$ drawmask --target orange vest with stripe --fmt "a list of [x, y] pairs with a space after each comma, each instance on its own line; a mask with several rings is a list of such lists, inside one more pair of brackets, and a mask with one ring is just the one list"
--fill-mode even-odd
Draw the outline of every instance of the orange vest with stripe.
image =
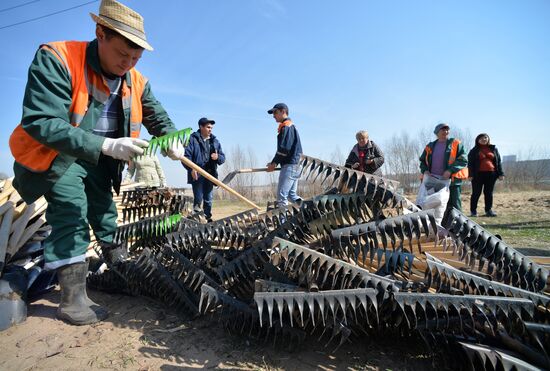
[[[59, 42], [52, 42], [41, 46], [41, 48], [47, 48], [65, 67], [71, 79], [72, 93], [72, 100], [68, 114], [69, 120], [68, 124], [78, 127], [82, 121], [89, 107], [89, 99], [95, 99], [104, 103], [109, 97], [110, 91], [102, 75], [89, 68], [86, 62], [86, 50], [89, 42], [71, 41], [63, 41]], [[52, 163], [58, 155], [57, 151], [37, 141], [26, 132], [20, 123], [11, 135], [9, 145], [16, 162], [28, 169], [35, 172], [43, 172], [49, 169]], [[123, 76], [122, 93], [122, 108], [130, 107], [130, 137], [139, 138], [142, 119], [142, 109], [141, 98], [147, 79], [133, 68], [129, 71], [132, 84], [132, 90], [128, 87]]]
[[[457, 156], [458, 150], [458, 146], [461, 142], [457, 139], [454, 139], [451, 144], [451, 149], [448, 161], [448, 165], [451, 166], [455, 161]], [[451, 178], [454, 179], [468, 179], [468, 169], [469, 168], [465, 167], [454, 173], [452, 173]], [[425, 161], [427, 167], [430, 168], [430, 165], [428, 161], [428, 157], [432, 155], [432, 149], [428, 144], [425, 149], [426, 152]]]

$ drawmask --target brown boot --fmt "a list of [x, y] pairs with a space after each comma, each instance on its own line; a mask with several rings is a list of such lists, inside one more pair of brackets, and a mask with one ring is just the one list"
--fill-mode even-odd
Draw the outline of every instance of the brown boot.
[[61, 300], [57, 312], [57, 318], [74, 325], [84, 325], [94, 323], [105, 319], [108, 315], [108, 311], [94, 302], [87, 296], [86, 287], [86, 277], [88, 270], [88, 262], [80, 262], [74, 264], [63, 266], [57, 269], [57, 274], [61, 289]]

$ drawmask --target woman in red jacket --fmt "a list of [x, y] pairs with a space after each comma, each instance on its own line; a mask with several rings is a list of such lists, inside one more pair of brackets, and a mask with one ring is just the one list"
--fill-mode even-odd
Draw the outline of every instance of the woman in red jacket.
[[468, 159], [469, 179], [472, 184], [472, 193], [470, 205], [471, 216], [477, 216], [477, 206], [482, 190], [483, 190], [485, 202], [485, 215], [491, 217], [498, 216], [492, 209], [493, 199], [493, 191], [497, 179], [502, 180], [504, 176], [501, 159], [500, 155], [495, 145], [490, 144], [490, 139], [487, 133], [483, 133], [476, 136], [475, 145], [470, 151], [468, 155]]

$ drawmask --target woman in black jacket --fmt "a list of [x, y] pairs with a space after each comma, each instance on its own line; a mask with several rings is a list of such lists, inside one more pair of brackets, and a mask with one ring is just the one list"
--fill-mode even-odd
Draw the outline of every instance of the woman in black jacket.
[[378, 146], [373, 141], [369, 140], [368, 131], [359, 131], [356, 135], [357, 144], [352, 149], [345, 163], [345, 167], [350, 168], [379, 176], [382, 176], [380, 168], [384, 162], [384, 157], [382, 152]]
[[482, 190], [483, 190], [485, 202], [485, 215], [491, 217], [498, 216], [492, 209], [493, 199], [493, 191], [497, 179], [502, 180], [504, 176], [501, 159], [500, 155], [495, 145], [490, 144], [490, 139], [487, 133], [482, 133], [477, 136], [475, 140], [475, 146], [470, 151], [468, 155], [468, 161], [469, 179], [472, 184], [472, 193], [470, 205], [471, 216], [477, 216], [477, 206]]

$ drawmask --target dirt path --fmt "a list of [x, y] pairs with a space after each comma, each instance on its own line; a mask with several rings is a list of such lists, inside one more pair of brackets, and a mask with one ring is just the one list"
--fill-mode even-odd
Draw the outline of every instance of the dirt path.
[[[345, 345], [334, 353], [319, 342], [302, 344], [299, 348], [289, 349], [229, 334], [214, 319], [204, 318], [189, 322], [182, 322], [174, 313], [166, 312], [157, 304], [147, 299], [107, 294], [92, 291], [90, 295], [95, 301], [109, 308], [111, 315], [105, 322], [88, 326], [71, 326], [55, 319], [55, 310], [60, 295], [57, 290], [29, 306], [29, 316], [26, 322], [2, 332], [0, 336], [0, 370], [56, 369], [61, 370], [94, 369], [170, 370], [196, 368], [231, 369], [235, 370], [268, 369], [302, 370], [317, 369], [331, 370], [422, 369], [430, 367], [431, 360], [422, 354], [423, 350], [419, 345], [391, 339], [370, 343], [366, 341]], [[163, 332], [176, 326], [182, 329], [172, 332]]]

